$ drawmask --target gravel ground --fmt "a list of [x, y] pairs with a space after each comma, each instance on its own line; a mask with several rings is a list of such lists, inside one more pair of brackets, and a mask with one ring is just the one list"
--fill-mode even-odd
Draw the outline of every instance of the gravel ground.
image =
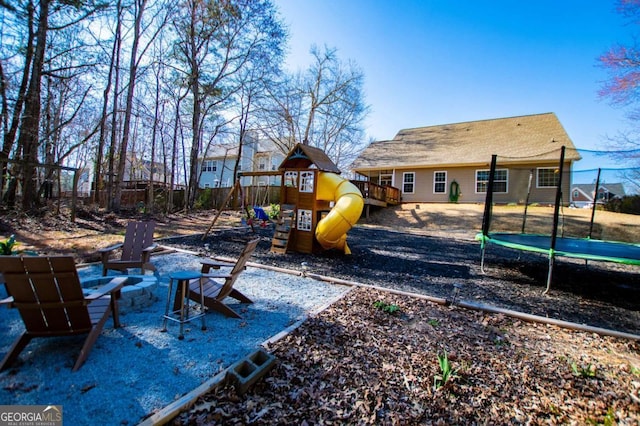
[[[261, 240], [251, 260], [261, 264], [300, 270], [304, 268], [313, 273], [394, 289], [451, 299], [457, 286], [459, 291], [458, 299], [547, 317], [636, 334], [640, 334], [640, 279], [635, 267], [605, 262], [588, 262], [560, 258], [556, 260], [551, 290], [547, 295], [542, 295], [546, 284], [548, 261], [546, 256], [513, 250], [491, 245], [487, 247], [484, 275], [480, 269], [480, 244], [469, 234], [449, 236], [441, 234], [434, 236], [358, 225], [348, 232], [348, 242], [353, 254], [348, 256], [336, 251], [326, 251], [313, 255], [296, 253], [276, 254], [270, 252], [272, 228], [255, 228]], [[202, 240], [202, 235], [162, 240], [162, 244], [203, 252], [208, 243], [208, 254], [215, 256], [234, 256], [240, 253], [245, 241], [253, 235], [249, 228], [236, 228], [228, 230], [217, 230]]]
[[[185, 326], [185, 340], [178, 340], [178, 324], [168, 323], [168, 333], [160, 332], [168, 287], [168, 273], [178, 269], [199, 270], [200, 264], [197, 257], [179, 253], [154, 256], [153, 262], [159, 270], [160, 282], [156, 294], [157, 300], [152, 306], [120, 315], [122, 328], [113, 329], [113, 321], [109, 319], [82, 368], [74, 374], [70, 371], [86, 336], [60, 338], [34, 339], [21, 353], [16, 363], [0, 374], [0, 403], [5, 405], [26, 404], [63, 405], [63, 423], [70, 425], [120, 425], [135, 424], [148, 415], [164, 407], [256, 349], [262, 342], [279, 333], [304, 315], [328, 303], [346, 291], [348, 287], [250, 267], [238, 278], [235, 287], [253, 300], [253, 304], [241, 305], [228, 298], [229, 305], [243, 316], [242, 320], [227, 318], [215, 312], [206, 315], [208, 330], [201, 331], [199, 319]], [[0, 341], [0, 357], [25, 328], [16, 310], [0, 308]], [[102, 269], [97, 265], [79, 269], [80, 279], [100, 275]], [[4, 286], [0, 286], [0, 298], [5, 297]]]

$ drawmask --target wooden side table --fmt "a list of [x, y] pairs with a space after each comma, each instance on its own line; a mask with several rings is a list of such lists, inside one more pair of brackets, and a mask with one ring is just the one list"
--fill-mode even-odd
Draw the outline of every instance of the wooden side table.
[[[185, 323], [198, 318], [202, 318], [202, 330], [206, 330], [204, 296], [202, 275], [200, 272], [186, 271], [177, 271], [169, 275], [169, 285], [167, 297], [165, 313], [163, 316], [163, 325], [162, 332], [167, 332], [167, 325], [169, 320], [180, 323], [180, 330], [178, 339], [184, 339], [183, 327]], [[197, 279], [199, 283], [201, 296], [200, 305], [200, 312], [195, 315], [190, 315], [190, 305], [188, 296], [189, 286], [189, 281]], [[174, 281], [176, 284], [176, 288], [173, 308], [170, 312], [171, 300], [171, 296], [173, 292]]]

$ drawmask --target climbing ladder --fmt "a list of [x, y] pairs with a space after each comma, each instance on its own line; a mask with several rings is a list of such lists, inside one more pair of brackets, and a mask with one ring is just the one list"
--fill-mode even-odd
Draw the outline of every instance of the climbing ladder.
[[280, 216], [281, 216], [275, 227], [275, 230], [272, 242], [271, 252], [278, 253], [286, 253], [292, 229], [293, 228], [294, 214], [293, 206], [289, 205], [283, 205]]

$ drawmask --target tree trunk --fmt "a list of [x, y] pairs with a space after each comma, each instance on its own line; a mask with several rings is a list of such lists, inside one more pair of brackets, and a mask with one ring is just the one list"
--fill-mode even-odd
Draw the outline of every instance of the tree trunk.
[[[35, 9], [31, 1], [27, 6], [28, 37], [25, 49], [25, 65], [17, 97], [12, 116], [11, 124], [8, 131], [4, 134], [2, 151], [0, 151], [0, 193], [4, 185], [3, 178], [8, 175], [9, 166], [7, 161], [13, 148], [17, 132], [29, 82], [30, 71], [34, 52], [34, 41], [35, 34], [33, 30]], [[3, 198], [9, 206], [14, 206], [17, 183], [14, 179], [9, 186]], [[2, 75], [3, 80], [2, 84], [4, 84], [4, 75]], [[20, 157], [17, 154], [16, 158]]]
[[154, 170], [157, 134], [160, 112], [160, 72], [158, 69], [155, 76], [156, 89], [155, 94], [155, 104], [153, 125], [151, 143], [152, 143], [151, 150], [151, 155], [148, 190], [149, 191], [148, 198], [148, 212], [153, 214], [154, 204]]
[[[103, 188], [103, 156], [105, 144], [106, 130], [106, 126], [108, 111], [108, 106], [114, 72], [119, 72], [115, 69], [116, 55], [118, 55], [121, 26], [121, 1], [118, 1], [116, 8], [117, 17], [116, 28], [109, 66], [109, 70], [107, 78], [107, 84], [103, 93], [103, 104], [101, 117], [99, 134], [94, 171], [94, 183], [95, 189], [92, 202], [99, 204], [100, 200], [100, 192]], [[117, 97], [117, 93], [114, 93], [114, 102]]]
[[119, 211], [120, 207], [122, 188], [122, 182], [124, 177], [130, 128], [137, 71], [137, 52], [140, 40], [141, 22], [147, 0], [139, 0], [137, 13], [136, 13], [129, 70], [129, 77], [122, 139], [119, 152], [118, 165], [116, 175], [114, 182], [115, 189], [114, 198], [112, 201], [112, 210]]
[[[118, 36], [113, 43], [117, 46], [115, 50], [116, 54], [115, 59], [115, 68], [114, 95], [112, 108], [111, 127], [110, 144], [108, 154], [108, 170], [107, 197], [106, 204], [108, 209], [112, 209], [114, 201], [115, 169], [115, 165], [116, 153], [118, 145], [118, 121], [120, 82], [120, 49], [122, 41], [120, 36], [120, 28], [117, 32]], [[121, 24], [119, 18], [117, 23]]]
[[167, 212], [173, 211], [174, 207], [174, 189], [176, 180], [175, 180], [177, 165], [176, 159], [177, 155], [178, 145], [178, 131], [180, 124], [180, 110], [181, 98], [179, 98], [176, 103], [175, 116], [173, 138], [172, 144], [171, 167], [170, 177], [169, 194], [167, 200]]
[[39, 142], [39, 127], [41, 110], [40, 99], [42, 69], [44, 61], [47, 37], [48, 26], [49, 0], [40, 0], [40, 10], [34, 57], [30, 81], [25, 100], [25, 106], [20, 128], [20, 135], [18, 139], [18, 145], [22, 150], [24, 160], [22, 181], [23, 195], [22, 206], [25, 211], [31, 210], [36, 205], [35, 174]]

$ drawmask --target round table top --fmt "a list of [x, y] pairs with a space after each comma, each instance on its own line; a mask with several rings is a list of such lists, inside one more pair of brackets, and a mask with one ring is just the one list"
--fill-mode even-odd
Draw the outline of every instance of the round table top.
[[188, 280], [200, 278], [202, 274], [200, 272], [194, 271], [177, 271], [170, 273], [169, 276], [171, 279], [182, 280]]

